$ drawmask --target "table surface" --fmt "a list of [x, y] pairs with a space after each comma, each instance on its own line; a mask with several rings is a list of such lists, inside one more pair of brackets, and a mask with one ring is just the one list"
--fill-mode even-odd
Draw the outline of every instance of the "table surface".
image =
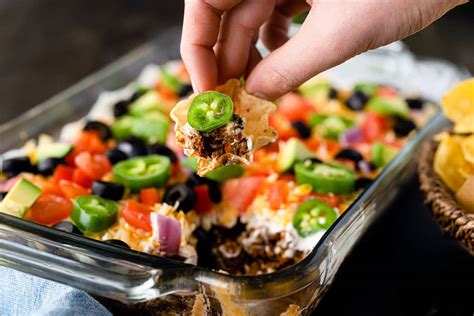
[[[95, 71], [168, 27], [180, 24], [183, 10], [181, 1], [132, 0], [63, 1], [59, 0], [18, 0], [0, 2], [0, 94], [2, 98], [0, 123], [5, 122], [76, 82], [83, 77]], [[316, 310], [316, 315], [472, 315], [474, 311], [474, 259], [458, 246], [456, 242], [441, 234], [429, 211], [423, 205], [418, 183], [415, 177], [391, 207], [369, 230], [343, 264], [332, 287]], [[424, 31], [406, 40], [411, 50], [420, 55], [444, 58], [466, 67], [474, 73], [474, 44], [472, 32], [474, 28], [474, 6], [470, 4], [456, 9]]]

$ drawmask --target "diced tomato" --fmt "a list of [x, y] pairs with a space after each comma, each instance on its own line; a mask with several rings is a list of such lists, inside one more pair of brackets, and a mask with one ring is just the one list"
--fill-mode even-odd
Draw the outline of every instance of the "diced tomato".
[[52, 178], [54, 183], [59, 184], [61, 180], [63, 180], [72, 181], [74, 170], [74, 168], [63, 165], [58, 165], [55, 169]]
[[256, 176], [266, 177], [268, 176], [272, 173], [272, 169], [269, 169], [271, 168], [267, 166], [263, 167], [258, 165], [255, 165], [247, 167], [246, 172], [247, 175]]
[[328, 152], [331, 156], [333, 156], [335, 155], [342, 149], [340, 143], [336, 141], [332, 140], [326, 140], [325, 144]]
[[90, 178], [96, 180], [101, 178], [107, 173], [111, 171], [112, 167], [111, 163], [106, 156], [102, 155], [97, 155], [99, 154], [93, 155], [88, 152], [82, 152], [76, 156], [75, 161], [76, 166], [86, 175]]
[[65, 161], [67, 165], [72, 167], [76, 167], [75, 162], [75, 158], [79, 153], [80, 155], [80, 151], [76, 149], [73, 149], [67, 156], [66, 154]]
[[338, 207], [342, 200], [341, 196], [337, 195], [315, 193], [314, 192], [310, 194], [304, 197], [303, 196], [303, 201], [314, 198], [317, 198], [321, 200], [327, 204], [333, 207]]
[[321, 140], [317, 138], [313, 137], [310, 138], [304, 141], [305, 145], [312, 151], [314, 152], [317, 151], [321, 144]]
[[230, 207], [236, 210], [240, 213], [244, 213], [251, 204], [257, 195], [264, 178], [260, 176], [251, 176], [247, 177], [243, 177], [226, 181], [223, 188], [223, 200], [227, 202]]
[[73, 207], [72, 202], [68, 199], [60, 196], [54, 195], [41, 195], [34, 203], [29, 211], [27, 216], [36, 222], [42, 224], [47, 225], [51, 225], [55, 224], [64, 219], [68, 217], [72, 211]]
[[89, 190], [86, 189], [77, 184], [70, 181], [65, 180], [61, 180], [59, 183], [60, 189], [62, 190], [63, 194], [66, 198], [73, 199], [79, 196], [90, 195]]
[[93, 183], [93, 179], [89, 178], [81, 169], [77, 168], [74, 171], [72, 179], [72, 182], [84, 188], [89, 189], [91, 188]]
[[29, 181], [41, 189], [41, 195], [50, 195], [63, 196], [63, 193], [59, 186], [54, 182], [47, 179], [42, 176], [38, 175], [25, 175], [24, 177]]
[[188, 72], [184, 64], [185, 63], [182, 63], [179, 68], [177, 74], [178, 78], [179, 78], [183, 81], [189, 81], [190, 79], [189, 73]]
[[361, 127], [362, 133], [368, 141], [373, 141], [382, 138], [386, 131], [387, 131], [388, 125], [387, 119], [384, 117], [376, 114], [372, 112], [367, 112], [364, 120]]
[[86, 151], [92, 154], [104, 154], [107, 150], [107, 146], [102, 141], [98, 133], [93, 131], [83, 131], [80, 137], [75, 141], [74, 146], [75, 152], [78, 153]]
[[278, 180], [270, 186], [267, 191], [267, 198], [271, 208], [276, 209], [280, 208], [286, 201], [288, 193], [288, 182], [283, 180]]
[[150, 210], [148, 206], [141, 204], [134, 200], [128, 200], [126, 203], [121, 215], [124, 219], [130, 225], [148, 232], [151, 232], [152, 230], [150, 215]]
[[315, 107], [309, 102], [303, 98], [303, 97], [296, 93], [288, 93], [282, 97], [278, 106], [278, 113], [282, 114], [288, 121], [301, 120], [306, 121], [309, 116], [309, 113], [315, 112]]
[[145, 188], [140, 190], [140, 199], [141, 203], [146, 204], [144, 205], [152, 206], [159, 202], [160, 200], [160, 196], [159, 191], [155, 188]]
[[296, 182], [296, 179], [294, 175], [289, 173], [283, 173], [279, 175], [278, 180], [281, 180], [287, 182]]
[[298, 137], [299, 135], [297, 131], [293, 128], [290, 121], [282, 114], [278, 112], [274, 113], [272, 113], [269, 117], [269, 124], [276, 130], [278, 134], [278, 138], [282, 140], [286, 140], [292, 137]]
[[155, 87], [160, 96], [161, 97], [166, 100], [177, 100], [178, 97], [175, 91], [171, 89], [164, 84], [160, 81]]
[[210, 211], [212, 207], [212, 202], [210, 199], [208, 186], [206, 185], [200, 185], [195, 187], [196, 199], [195, 205], [194, 207], [197, 213], [200, 214], [204, 214]]
[[391, 87], [383, 86], [382, 86], [378, 88], [376, 94], [381, 97], [393, 97], [398, 95], [398, 94], [397, 90]]

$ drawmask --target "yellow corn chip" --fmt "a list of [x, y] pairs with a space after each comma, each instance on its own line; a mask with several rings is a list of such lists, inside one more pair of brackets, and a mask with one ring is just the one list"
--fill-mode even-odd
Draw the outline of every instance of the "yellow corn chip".
[[471, 136], [463, 137], [462, 141], [461, 139], [460, 141], [460, 145], [465, 159], [472, 164], [474, 164], [474, 135], [470, 135]]
[[[276, 106], [271, 102], [258, 98], [247, 93], [243, 85], [236, 79], [230, 79], [223, 85], [216, 87], [215, 91], [225, 94], [231, 97], [234, 107], [234, 112], [243, 119], [243, 128], [242, 133], [246, 140], [246, 144], [248, 151], [245, 155], [239, 156], [227, 151], [224, 153], [210, 157], [201, 157], [198, 150], [199, 144], [196, 143], [196, 137], [192, 137], [197, 133], [187, 122], [187, 113], [196, 94], [191, 95], [188, 99], [183, 100], [177, 104], [171, 112], [171, 118], [175, 123], [175, 128], [177, 143], [184, 148], [185, 154], [190, 157], [198, 157], [198, 174], [202, 176], [215, 169], [223, 165], [232, 164], [239, 164], [248, 165], [252, 160], [254, 151], [276, 140], [277, 134], [275, 130], [269, 126], [268, 119], [270, 113], [276, 110]], [[231, 146], [234, 144], [223, 144], [223, 146]]]
[[456, 193], [456, 198], [459, 203], [464, 209], [465, 210], [470, 213], [474, 213], [474, 176], [469, 176], [465, 181], [461, 187]]
[[445, 114], [454, 124], [454, 131], [458, 133], [465, 133], [474, 132], [474, 78], [471, 78], [460, 83], [450, 90], [443, 98], [441, 102]]
[[465, 169], [467, 163], [464, 158], [461, 148], [457, 142], [448, 134], [444, 134], [434, 157], [434, 169], [448, 187], [455, 192], [461, 187], [466, 177], [459, 171]]

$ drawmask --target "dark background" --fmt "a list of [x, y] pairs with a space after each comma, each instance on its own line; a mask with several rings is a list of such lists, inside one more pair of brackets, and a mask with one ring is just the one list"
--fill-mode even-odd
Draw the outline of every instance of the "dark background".
[[[168, 27], [181, 24], [183, 6], [182, 1], [136, 0], [17, 0], [13, 1], [0, 1], [0, 78], [1, 112], [0, 123], [5, 122], [97, 70]], [[391, 208], [372, 227], [342, 266], [332, 287], [319, 306], [316, 315], [474, 315], [474, 260], [451, 239], [442, 235], [427, 209], [423, 207], [417, 180], [413, 179]], [[474, 73], [474, 5], [470, 4], [456, 9], [422, 32], [406, 40], [411, 50], [419, 55], [441, 57], [466, 67]]]

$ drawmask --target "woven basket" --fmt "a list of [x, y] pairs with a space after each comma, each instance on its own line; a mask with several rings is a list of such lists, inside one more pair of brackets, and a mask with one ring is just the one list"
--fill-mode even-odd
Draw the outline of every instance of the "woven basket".
[[426, 205], [430, 207], [436, 220], [445, 232], [456, 239], [468, 250], [471, 255], [474, 255], [474, 214], [468, 214], [462, 209], [455, 199], [453, 194], [443, 182], [433, 169], [433, 159], [435, 151], [438, 146], [436, 142], [432, 141], [424, 144], [420, 155], [418, 167], [421, 189], [424, 193], [424, 200]]

